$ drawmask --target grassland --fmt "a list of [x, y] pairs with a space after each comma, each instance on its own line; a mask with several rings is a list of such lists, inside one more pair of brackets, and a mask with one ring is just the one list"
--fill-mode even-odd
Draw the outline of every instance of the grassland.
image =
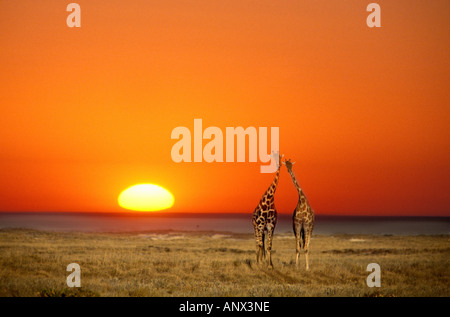
[[[255, 264], [255, 245], [252, 235], [242, 235], [226, 233], [198, 232], [112, 233], [68, 233], [13, 229], [0, 230], [0, 296], [283, 296], [449, 296], [450, 236], [375, 236], [351, 235], [328, 236], [314, 235], [311, 243], [310, 262], [311, 270], [305, 271], [304, 256], [298, 269], [295, 265], [295, 242], [292, 234], [277, 234], [274, 239], [273, 252], [274, 270]], [[374, 262], [381, 266], [381, 288], [370, 288], [366, 285], [367, 265]], [[81, 266], [81, 288], [67, 288], [66, 278], [70, 273], [66, 271], [67, 264], [75, 262]]]

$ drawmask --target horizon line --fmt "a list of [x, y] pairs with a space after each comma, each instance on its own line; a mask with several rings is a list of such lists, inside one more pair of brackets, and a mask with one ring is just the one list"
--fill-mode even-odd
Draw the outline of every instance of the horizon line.
[[[254, 213], [244, 212], [178, 212], [158, 211], [150, 212], [128, 211], [52, 211], [0, 211], [0, 215], [5, 214], [55, 214], [74, 215], [117, 216], [133, 216], [168, 217], [175, 216], [198, 217], [205, 216], [209, 218], [221, 217], [225, 216], [230, 217], [234, 216], [241, 217], [246, 216], [251, 217]], [[355, 214], [317, 214], [316, 212], [315, 217], [345, 217], [349, 218], [353, 217], [362, 218], [450, 218], [450, 215], [400, 215], [396, 214], [390, 215]], [[282, 213], [278, 212], [278, 217], [292, 217], [292, 213]]]

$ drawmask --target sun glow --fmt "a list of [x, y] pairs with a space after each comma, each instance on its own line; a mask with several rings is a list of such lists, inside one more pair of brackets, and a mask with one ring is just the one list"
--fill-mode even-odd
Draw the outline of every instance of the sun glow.
[[171, 207], [174, 203], [174, 197], [169, 191], [162, 187], [157, 185], [151, 184], [138, 184], [128, 188], [121, 192], [118, 198], [118, 202], [120, 206], [126, 209], [137, 211], [156, 211], [166, 209]]

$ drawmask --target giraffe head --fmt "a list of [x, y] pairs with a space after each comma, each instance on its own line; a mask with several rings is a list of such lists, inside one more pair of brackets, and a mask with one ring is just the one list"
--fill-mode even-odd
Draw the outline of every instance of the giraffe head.
[[280, 169], [281, 165], [280, 163], [282, 162], [282, 157], [283, 159], [284, 155], [279, 153], [279, 151], [272, 151], [272, 154], [270, 156], [274, 159], [276, 163], [277, 169]]
[[295, 163], [296, 162], [291, 162], [291, 159], [286, 159], [282, 162], [283, 164], [284, 165], [285, 165], [288, 170], [288, 171], [292, 171], [292, 167]]

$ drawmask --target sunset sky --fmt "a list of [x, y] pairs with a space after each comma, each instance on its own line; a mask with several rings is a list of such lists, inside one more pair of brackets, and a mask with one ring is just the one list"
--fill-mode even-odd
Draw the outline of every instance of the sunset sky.
[[[188, 127], [193, 132], [194, 119], [202, 118], [204, 127], [279, 127], [281, 153], [295, 161], [294, 171], [316, 214], [339, 215], [409, 215], [450, 216], [450, 25], [449, 21], [450, 1], [377, 1], [381, 8], [381, 28], [369, 28], [366, 23], [368, 1], [240, 0], [76, 1], [81, 7], [81, 28], [69, 28], [66, 24], [68, 1], [0, 1], [0, 211], [59, 211], [128, 212], [118, 205], [118, 196], [126, 188], [137, 183], [153, 183], [168, 189], [174, 196], [173, 212], [252, 212], [275, 175], [259, 173], [261, 163], [174, 163], [170, 152], [176, 141], [171, 139], [171, 131], [178, 126]], [[275, 199], [278, 213], [291, 214], [296, 205], [297, 194], [287, 171], [283, 167]]]

